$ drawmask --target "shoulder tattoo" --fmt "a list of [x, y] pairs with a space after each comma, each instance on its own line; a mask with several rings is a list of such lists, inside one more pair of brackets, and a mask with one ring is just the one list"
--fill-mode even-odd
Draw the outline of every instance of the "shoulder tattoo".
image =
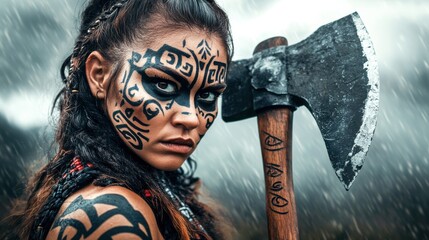
[[[91, 234], [97, 233], [98, 239], [113, 239], [114, 235], [125, 234], [137, 237], [141, 239], [152, 239], [148, 223], [142, 213], [134, 209], [125, 197], [117, 194], [105, 194], [92, 199], [85, 199], [81, 196], [77, 197], [55, 221], [52, 226], [52, 229], [59, 227], [58, 239], [73, 239], [71, 240], [85, 239], [89, 237], [96, 237]], [[109, 224], [109, 220], [114, 218], [122, 220], [117, 224]], [[98, 211], [100, 207], [103, 206], [103, 211]], [[80, 216], [79, 219], [75, 219], [76, 214]], [[66, 228], [68, 233], [65, 235]], [[83, 213], [87, 215], [82, 216]], [[66, 236], [67, 235], [74, 235], [72, 236]]]

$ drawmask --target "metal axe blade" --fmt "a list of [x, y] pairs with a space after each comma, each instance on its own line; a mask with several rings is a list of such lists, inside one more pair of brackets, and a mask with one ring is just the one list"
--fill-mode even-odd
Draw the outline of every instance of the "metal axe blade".
[[311, 111], [322, 133], [332, 165], [339, 179], [348, 191], [362, 166], [374, 133], [378, 111], [379, 93], [379, 77], [374, 48], [367, 32], [358, 14], [354, 13], [341, 19], [323, 26], [305, 40], [289, 47], [284, 46], [268, 49], [256, 54], [252, 58], [233, 62], [230, 67], [227, 80], [228, 87], [223, 96], [222, 116], [225, 121], [235, 121], [255, 116], [257, 111], [275, 106], [286, 106], [293, 110], [304, 105]]

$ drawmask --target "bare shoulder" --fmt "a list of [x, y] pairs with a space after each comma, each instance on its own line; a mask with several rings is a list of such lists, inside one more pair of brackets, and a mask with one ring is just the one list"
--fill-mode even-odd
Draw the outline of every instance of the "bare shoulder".
[[65, 201], [56, 217], [48, 234], [47, 239], [155, 239], [163, 239], [159, 231], [153, 211], [147, 203], [137, 194], [125, 188], [116, 186], [102, 187], [89, 186], [72, 195]]

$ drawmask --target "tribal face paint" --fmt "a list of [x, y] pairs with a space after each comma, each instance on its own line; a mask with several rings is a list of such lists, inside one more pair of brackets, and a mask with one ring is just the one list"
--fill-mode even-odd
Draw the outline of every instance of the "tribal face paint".
[[171, 36], [166, 36], [161, 43], [154, 43], [148, 46], [130, 51], [119, 78], [115, 80], [106, 100], [107, 110], [116, 131], [128, 147], [142, 159], [154, 167], [163, 170], [176, 170], [195, 149], [197, 145], [217, 116], [217, 99], [226, 87], [225, 83], [227, 55], [226, 50], [221, 41], [217, 36], [185, 30]]

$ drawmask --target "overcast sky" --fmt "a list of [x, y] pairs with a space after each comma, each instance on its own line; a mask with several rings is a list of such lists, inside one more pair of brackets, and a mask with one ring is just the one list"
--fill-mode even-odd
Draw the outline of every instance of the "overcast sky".
[[[313, 0], [291, 1], [270, 0], [262, 1], [223, 0], [219, 2], [230, 16], [235, 44], [235, 59], [249, 58], [255, 45], [266, 38], [279, 35], [286, 36], [291, 44], [296, 43], [304, 39], [320, 26], [340, 18], [355, 11], [359, 12], [374, 42], [380, 63], [384, 67], [395, 69], [397, 65], [401, 66], [405, 61], [412, 60], [415, 65], [417, 60], [411, 56], [420, 55], [421, 45], [426, 48], [424, 35], [420, 34], [411, 39], [407, 34], [413, 32], [427, 33], [427, 26], [416, 25], [428, 16], [429, 6], [422, 1], [357, 1], [328, 0], [322, 2]], [[0, 11], [0, 25], [2, 30], [0, 34], [0, 72], [1, 76], [0, 101], [0, 111], [6, 115], [7, 119], [22, 127], [46, 125], [53, 94], [60, 86], [58, 69], [62, 60], [71, 50], [77, 27], [78, 17], [83, 1], [3, 1]], [[405, 60], [396, 57], [401, 53], [411, 53]]]
[[[429, 211], [427, 190], [429, 186], [427, 178], [429, 171], [429, 3], [425, 0], [349, 0], [304, 0], [300, 1], [278, 0], [219, 0], [231, 19], [235, 48], [235, 60], [251, 57], [254, 48], [260, 41], [275, 36], [286, 36], [291, 45], [304, 39], [319, 27], [356, 11], [359, 13], [374, 43], [380, 68], [380, 108], [378, 124], [372, 145], [363, 168], [350, 192], [345, 192], [332, 170], [319, 130], [311, 115], [305, 108], [295, 112], [294, 127], [294, 167], [295, 187], [300, 205], [300, 214], [309, 219], [334, 219], [357, 225], [354, 231], [361, 232], [366, 223], [358, 224], [337, 206], [347, 207], [359, 217], [378, 216], [374, 209], [395, 205], [401, 220], [381, 214], [383, 219], [395, 219], [405, 225], [414, 219], [412, 208], [405, 207], [407, 202], [416, 206], [416, 215], [427, 216]], [[64, 1], [52, 0], [38, 1], [28, 0], [12, 1], [0, 0], [0, 113], [12, 124], [24, 130], [28, 128], [47, 125], [53, 96], [61, 86], [58, 70], [63, 59], [71, 52], [78, 24], [78, 14], [84, 1]], [[195, 153], [200, 165], [199, 173], [211, 189], [225, 194], [224, 199], [232, 199], [237, 195], [241, 195], [242, 206], [237, 207], [234, 203], [225, 203], [239, 213], [246, 212], [252, 216], [255, 224], [259, 222], [258, 213], [263, 211], [263, 179], [256, 123], [255, 118], [237, 123], [225, 124], [219, 117]], [[315, 197], [320, 201], [318, 208], [311, 208]], [[314, 222], [302, 220], [303, 227]], [[392, 222], [393, 229], [402, 229]], [[360, 204], [352, 202], [359, 198]], [[321, 212], [312, 215], [312, 210]]]

